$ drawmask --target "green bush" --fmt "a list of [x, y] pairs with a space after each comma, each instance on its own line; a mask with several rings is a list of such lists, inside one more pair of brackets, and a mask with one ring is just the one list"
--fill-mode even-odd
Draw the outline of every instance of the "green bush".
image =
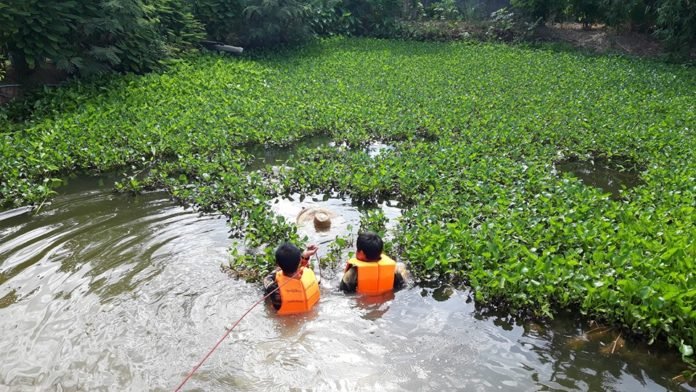
[[45, 57], [79, 64], [80, 59], [76, 58], [76, 52], [71, 37], [74, 33], [72, 26], [78, 21], [78, 14], [81, 7], [78, 2], [51, 2], [41, 5], [39, 0], [7, 0], [0, 4], [0, 40], [3, 44], [3, 50], [8, 53], [18, 73], [23, 74], [43, 63]]
[[317, 4], [311, 4], [304, 0], [189, 0], [191, 5], [193, 14], [204, 26], [209, 38], [214, 40], [243, 46], [260, 47], [282, 44], [302, 42], [312, 37], [314, 33], [313, 27], [322, 27], [325, 32], [330, 32], [334, 26], [330, 19], [340, 19], [329, 2], [325, 5]]
[[562, 15], [567, 7], [567, 4], [565, 0], [511, 0], [512, 7], [531, 19], [535, 20], [541, 18], [542, 21], [553, 20]]
[[5, 44], [3, 49], [10, 55], [14, 68], [24, 76], [50, 60], [60, 69], [73, 73], [92, 74], [114, 71], [142, 73], [158, 67], [163, 59], [176, 49], [189, 46], [202, 37], [200, 25], [185, 8], [181, 0], [96, 0], [49, 2], [37, 0], [8, 0], [1, 4], [0, 23], [0, 37]]
[[462, 15], [459, 9], [455, 0], [441, 0], [443, 1], [436, 2], [426, 9], [426, 14], [432, 18], [438, 20], [457, 20], [462, 19]]
[[83, 8], [79, 11], [74, 40], [79, 63], [57, 60], [58, 68], [70, 70], [72, 64], [82, 73], [102, 73], [111, 71], [143, 73], [157, 68], [167, 54], [164, 41], [157, 31], [157, 23], [154, 9], [137, 0], [115, 0], [111, 1], [91, 1], [83, 2]]
[[506, 7], [492, 13], [489, 27], [486, 33], [486, 38], [506, 42], [521, 41], [529, 38], [538, 26], [542, 18], [530, 23], [529, 19], [521, 18]]
[[194, 16], [203, 24], [208, 37], [214, 40], [231, 43], [235, 43], [239, 39], [238, 34], [243, 25], [243, 21], [242, 12], [244, 7], [241, 0], [189, 0], [191, 4]]
[[6, 59], [2, 53], [0, 51], [0, 80], [4, 80], [3, 79], [6, 73]]
[[380, 36], [381, 37], [393, 36], [398, 30], [398, 19], [401, 15], [401, 3], [397, 0], [343, 0], [343, 5], [351, 14], [357, 20], [351, 33], [358, 35]]
[[569, 2], [571, 15], [574, 15], [577, 20], [582, 23], [584, 28], [588, 29], [593, 24], [601, 19], [603, 11], [601, 0], [570, 0]]
[[205, 31], [202, 23], [194, 17], [190, 3], [185, 0], [154, 0], [152, 5], [154, 7], [157, 20], [157, 30], [160, 36], [164, 39], [166, 46], [168, 52], [172, 54], [178, 53], [183, 50], [190, 49], [198, 42], [205, 38]]
[[657, 26], [656, 35], [665, 42], [666, 47], [669, 51], [678, 55], [687, 55], [689, 51], [696, 43], [696, 2], [687, 0], [662, 0], [657, 11]]
[[411, 40], [422, 41], [442, 41], [463, 40], [470, 39], [474, 37], [482, 39], [484, 38], [482, 34], [476, 31], [472, 32], [470, 26], [457, 21], [425, 20], [420, 21], [400, 21], [398, 28], [398, 37]]
[[309, 20], [310, 26], [313, 32], [321, 36], [328, 36], [340, 34], [348, 34], [356, 30], [358, 20], [346, 9], [345, 9], [341, 0], [315, 0], [311, 5]]
[[602, 5], [603, 11], [603, 18], [606, 23], [611, 26], [620, 26], [627, 25], [631, 31], [647, 31], [655, 25], [656, 21], [657, 0], [604, 0]]
[[242, 35], [243, 44], [249, 46], [270, 46], [278, 44], [295, 43], [306, 40], [313, 35], [309, 25], [310, 8], [308, 4], [297, 0], [247, 0], [243, 13], [246, 25]]

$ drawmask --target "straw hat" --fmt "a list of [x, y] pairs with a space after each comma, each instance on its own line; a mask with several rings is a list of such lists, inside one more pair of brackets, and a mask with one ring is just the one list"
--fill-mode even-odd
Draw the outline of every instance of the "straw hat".
[[326, 231], [330, 230], [333, 218], [337, 217], [336, 213], [326, 208], [320, 207], [308, 207], [310, 208], [305, 208], [299, 213], [296, 221], [298, 225], [309, 224], [310, 220], [312, 222], [316, 231]]
[[328, 214], [324, 212], [317, 212], [314, 216], [313, 222], [314, 226], [317, 231], [329, 230], [331, 226], [331, 220]]

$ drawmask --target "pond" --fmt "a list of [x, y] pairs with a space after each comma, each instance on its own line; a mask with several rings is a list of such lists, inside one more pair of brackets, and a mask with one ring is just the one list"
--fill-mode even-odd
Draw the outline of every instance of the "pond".
[[[224, 218], [184, 209], [168, 199], [166, 193], [150, 192], [136, 197], [111, 193], [111, 179], [82, 177], [73, 180], [35, 216], [27, 209], [0, 212], [0, 352], [0, 391], [32, 391], [37, 390], [168, 391], [173, 389], [241, 314], [262, 295], [260, 287], [232, 278], [219, 267], [228, 262], [230, 241]], [[476, 309], [468, 292], [437, 283], [416, 285], [377, 300], [339, 293], [332, 281], [322, 284], [321, 302], [311, 314], [280, 319], [264, 306], [253, 310], [187, 384], [186, 390], [400, 390], [695, 390], [670, 381], [681, 369], [679, 358], [659, 349], [625, 341], [612, 353], [606, 349], [620, 338], [614, 330], [588, 334], [595, 327], [567, 316], [546, 325], [530, 323], [516, 324], [504, 316]], [[274, 207], [291, 217], [303, 206], [328, 204], [344, 220], [336, 228], [337, 232], [355, 225], [358, 210], [346, 201], [311, 198], [278, 200]], [[386, 215], [392, 220], [398, 217], [398, 208], [385, 206]]]

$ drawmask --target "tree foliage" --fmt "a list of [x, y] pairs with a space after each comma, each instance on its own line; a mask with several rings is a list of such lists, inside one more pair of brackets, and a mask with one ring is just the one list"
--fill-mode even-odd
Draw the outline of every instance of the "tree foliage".
[[152, 3], [154, 4], [157, 17], [157, 30], [164, 40], [168, 52], [174, 53], [191, 48], [193, 44], [201, 40], [205, 37], [204, 27], [201, 21], [193, 15], [191, 5], [185, 0], [156, 0]]
[[656, 6], [659, 0], [603, 0], [603, 18], [606, 23], [611, 26], [628, 26], [631, 31], [647, 31], [656, 24]]
[[[399, 36], [400, 21], [425, 15], [433, 19], [459, 19], [464, 17], [460, 3], [444, 0], [433, 2], [427, 9], [415, 0], [77, 0], [52, 1], [32, 0], [0, 0], [0, 52], [11, 60], [14, 68], [20, 75], [26, 74], [48, 62], [71, 73], [96, 74], [115, 71], [143, 73], [159, 67], [164, 59], [191, 48], [207, 35], [211, 39], [239, 45], [256, 47], [301, 42], [314, 36], [339, 34], [387, 37]], [[665, 42], [668, 51], [687, 54], [696, 41], [696, 2], [690, 0], [512, 0], [514, 15], [524, 15], [529, 21], [577, 20], [589, 28], [595, 22], [654, 33]]]
[[246, 45], [255, 46], [275, 45], [277, 44], [299, 42], [305, 40], [312, 35], [308, 20], [310, 8], [307, 3], [297, 0], [248, 0], [243, 12], [246, 28], [242, 35], [243, 40]]
[[516, 9], [522, 11], [523, 14], [532, 19], [552, 20], [564, 11], [566, 5], [566, 1], [544, 0], [511, 0], [511, 5]]
[[6, 73], [6, 60], [2, 53], [0, 53], [0, 79], [1, 81], [4, 77]]
[[4, 43], [3, 48], [10, 56], [15, 67], [19, 73], [27, 73], [48, 61], [53, 62], [59, 69], [87, 74], [115, 71], [130, 72], [144, 72], [156, 68], [166, 56], [188, 46], [202, 37], [202, 28], [187, 10], [182, 0], [93, 0], [50, 2], [38, 0], [5, 0], [0, 6], [0, 38]]
[[545, 22], [560, 18], [566, 20], [576, 20], [583, 23], [586, 28], [592, 24], [599, 22], [618, 27], [627, 27], [633, 31], [653, 31], [657, 37], [664, 42], [667, 50], [672, 53], [687, 54], [696, 42], [696, 2], [691, 0], [562, 0], [558, 1], [546, 0], [512, 0], [510, 4], [528, 18], [542, 18]]
[[187, 0], [190, 2], [193, 14], [203, 24], [208, 37], [214, 40], [228, 42], [235, 42], [238, 38], [238, 34], [242, 27], [242, 12], [244, 8], [243, 0]]
[[661, 2], [657, 11], [657, 36], [664, 40], [668, 49], [672, 52], [679, 54], [684, 54], [696, 44], [696, 1], [684, 0], [665, 0]]
[[359, 21], [347, 8], [342, 0], [314, 0], [310, 9], [309, 22], [311, 28], [314, 33], [321, 36], [328, 36], [340, 34], [348, 35], [356, 31], [359, 25]]
[[343, 0], [343, 5], [357, 21], [353, 33], [359, 35], [372, 35], [383, 36], [387, 35], [394, 30], [396, 20], [401, 16], [401, 2], [397, 0]]
[[594, 23], [601, 19], [603, 10], [602, 5], [602, 0], [570, 0], [569, 2], [570, 12], [582, 23], [585, 28], [589, 28]]

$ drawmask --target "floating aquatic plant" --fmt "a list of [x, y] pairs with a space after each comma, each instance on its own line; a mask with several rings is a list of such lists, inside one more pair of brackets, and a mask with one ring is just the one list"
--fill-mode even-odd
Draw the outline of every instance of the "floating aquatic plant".
[[[295, 192], [349, 195], [359, 205], [372, 206], [382, 200], [397, 200], [405, 209], [393, 242], [400, 260], [407, 261], [415, 274], [455, 277], [472, 287], [477, 301], [505, 306], [512, 311], [551, 317], [560, 308], [570, 308], [649, 338], [667, 339], [691, 358], [688, 348], [696, 345], [696, 204], [696, 72], [691, 68], [612, 56], [602, 57], [474, 43], [422, 43], [361, 39], [330, 39], [293, 51], [265, 52], [244, 58], [201, 56], [177, 63], [166, 73], [117, 77], [95, 84], [79, 84], [50, 91], [34, 103], [34, 115], [16, 124], [2, 114], [0, 140], [0, 202], [4, 207], [38, 203], [51, 196], [53, 179], [73, 170], [126, 170], [122, 191], [162, 187], [183, 203], [227, 214], [234, 235], [244, 237], [251, 252], [238, 255], [234, 264], [257, 277], [273, 264], [269, 249], [280, 240], [300, 241], [293, 224], [273, 215], [267, 204], [272, 197]], [[598, 158], [631, 162], [641, 178], [635, 187], [622, 189], [618, 198], [570, 173], [558, 173], [553, 165], [571, 157], [580, 161]], [[334, 145], [299, 149], [285, 165], [255, 170], [246, 146], [286, 146], [314, 135], [327, 135]], [[365, 147], [378, 140], [392, 147], [375, 153]]]

